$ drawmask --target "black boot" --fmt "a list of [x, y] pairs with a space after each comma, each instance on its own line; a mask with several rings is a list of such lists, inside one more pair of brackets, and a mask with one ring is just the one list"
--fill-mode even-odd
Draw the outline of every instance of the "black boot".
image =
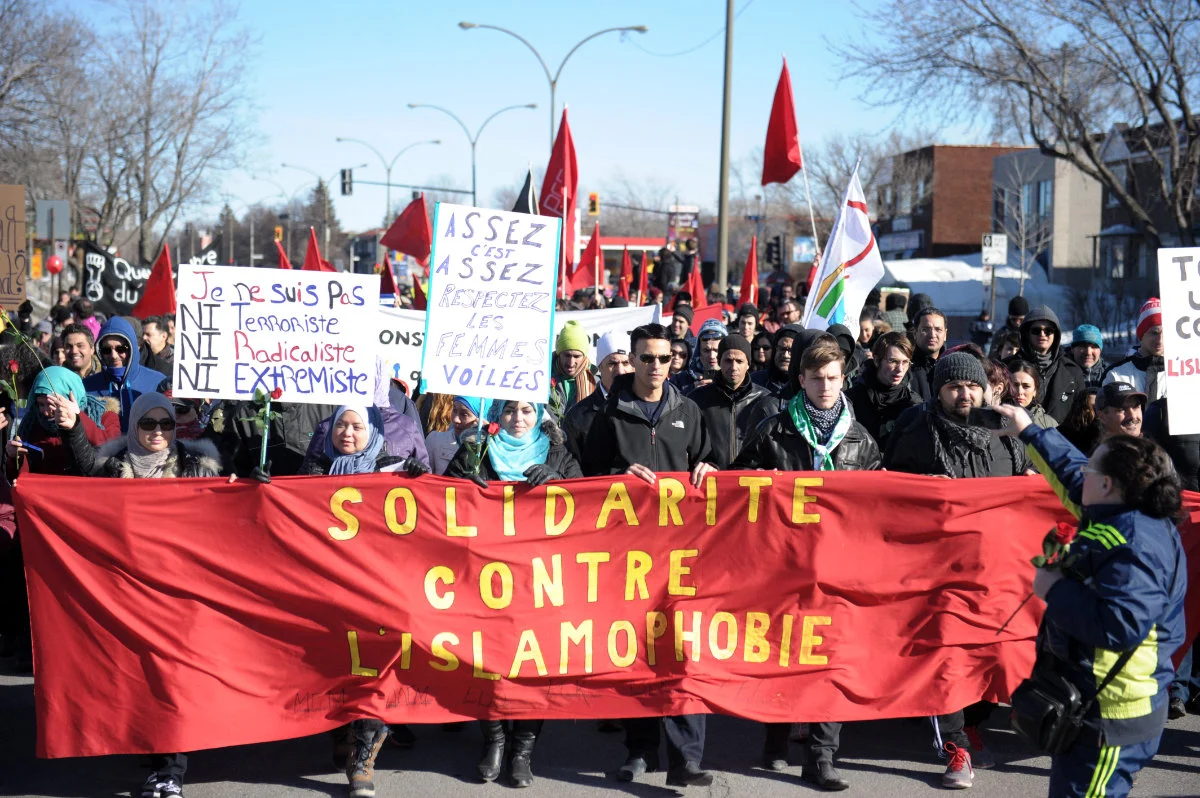
[[490, 782], [497, 779], [502, 769], [505, 745], [505, 732], [503, 722], [496, 720], [491, 721], [481, 720], [480, 724], [484, 737], [484, 749], [478, 765], [478, 774], [483, 781]]
[[534, 780], [531, 768], [531, 759], [537, 736], [536, 732], [528, 729], [516, 729], [513, 734], [512, 751], [512, 757], [510, 765], [511, 783], [513, 787], [528, 787], [532, 785]]

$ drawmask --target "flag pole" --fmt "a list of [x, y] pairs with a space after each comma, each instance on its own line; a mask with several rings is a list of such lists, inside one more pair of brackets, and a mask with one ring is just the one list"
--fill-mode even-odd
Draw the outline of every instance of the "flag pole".
[[807, 174], [807, 169], [801, 168], [803, 175], [807, 202], [814, 241], [814, 245], [816, 249], [820, 249], [817, 234], [809, 184], [809, 180]]

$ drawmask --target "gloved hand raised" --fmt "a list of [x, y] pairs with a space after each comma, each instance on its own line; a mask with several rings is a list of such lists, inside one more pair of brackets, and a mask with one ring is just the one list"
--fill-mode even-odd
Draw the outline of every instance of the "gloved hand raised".
[[409, 477], [419, 477], [431, 472], [431, 468], [416, 457], [409, 457], [402, 463], [402, 467]]

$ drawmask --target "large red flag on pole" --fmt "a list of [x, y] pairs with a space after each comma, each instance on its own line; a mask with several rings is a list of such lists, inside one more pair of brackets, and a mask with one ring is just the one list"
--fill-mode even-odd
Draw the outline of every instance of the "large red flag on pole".
[[324, 260], [320, 254], [314, 227], [310, 227], [310, 233], [303, 265], [301, 270], [312, 271], [321, 271], [332, 272], [336, 271], [329, 262]]
[[753, 303], [757, 305], [759, 295], [757, 257], [757, 237], [753, 236], [749, 253], [743, 275], [739, 303]]
[[172, 273], [172, 267], [168, 245], [164, 242], [163, 248], [153, 265], [151, 274], [144, 285], [142, 297], [132, 311], [133, 316], [140, 319], [163, 314], [175, 314], [177, 310], [175, 288]]
[[399, 294], [392, 269], [392, 265], [385, 251], [380, 273], [381, 280], [380, 295], [390, 294], [394, 296]]
[[577, 200], [578, 172], [576, 155], [567, 115], [568, 108], [564, 107], [561, 120], [545, 175], [540, 198], [540, 214], [563, 219], [560, 264], [560, 296], [565, 296], [567, 277], [573, 272], [575, 240], [574, 221]]
[[413, 281], [413, 310], [427, 310], [427, 298], [420, 278], [414, 276]]
[[785, 59], [777, 86], [771, 111], [764, 149], [763, 162], [762, 185], [773, 183], [787, 183], [802, 167], [802, 158], [789, 71]]
[[623, 251], [621, 268], [617, 291], [617, 295], [627, 301], [630, 299], [630, 291], [632, 279], [632, 264], [627, 245]]
[[596, 222], [591, 236], [567, 282], [566, 289], [572, 293], [577, 290], [593, 285], [599, 285], [603, 262], [600, 247], [600, 234], [598, 221]]
[[646, 305], [648, 289], [648, 279], [649, 267], [652, 261], [648, 251], [643, 251], [641, 266], [639, 274], [638, 289], [638, 305]]
[[423, 192], [419, 197], [413, 200], [401, 213], [380, 240], [382, 246], [411, 256], [422, 266], [427, 266], [432, 244], [432, 228]]
[[698, 253], [693, 255], [692, 266], [688, 281], [688, 290], [692, 296], [692, 306], [695, 311], [707, 307], [708, 303], [701, 270], [701, 262]]
[[277, 250], [278, 260], [278, 267], [281, 269], [292, 270], [293, 268], [289, 260], [285, 251], [280, 242], [276, 239], [275, 244]]

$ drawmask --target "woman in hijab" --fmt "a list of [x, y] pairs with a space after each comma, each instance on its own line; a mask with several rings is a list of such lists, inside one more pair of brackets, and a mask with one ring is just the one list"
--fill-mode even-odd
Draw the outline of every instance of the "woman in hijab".
[[[220, 476], [221, 467], [216, 447], [208, 440], [181, 441], [176, 438], [176, 417], [171, 401], [160, 393], [150, 392], [139, 395], [131, 407], [127, 434], [104, 443], [97, 452], [89, 442], [79, 421], [84, 415], [78, 415], [73, 403], [59, 408], [58, 425], [67, 430], [67, 437], [81, 473], [116, 478], [191, 478]], [[141, 796], [181, 796], [183, 779], [186, 772], [188, 756], [182, 752], [151, 755], [151, 772], [140, 792]]]
[[441, 431], [431, 431], [426, 437], [426, 446], [430, 459], [430, 467], [435, 474], [444, 475], [449, 464], [458, 450], [462, 434], [478, 426], [481, 409], [481, 400], [475, 397], [453, 396], [448, 429]]
[[[468, 478], [486, 488], [488, 480], [523, 481], [535, 487], [549, 481], [582, 477], [581, 469], [564, 444], [564, 436], [557, 424], [545, 417], [543, 405], [519, 401], [493, 402], [488, 411], [488, 420], [497, 423], [500, 428], [486, 440], [486, 453], [475, 467], [472, 447], [465, 441], [445, 472], [451, 477]], [[532, 786], [531, 758], [543, 720], [516, 720], [511, 722], [510, 779], [514, 787]], [[484, 750], [478, 765], [478, 776], [485, 781], [494, 781], [502, 771], [506, 742], [505, 720], [486, 720], [480, 722], [485, 738]]]
[[[118, 437], [122, 440], [119, 416], [109, 407], [117, 405], [115, 400], [105, 401], [88, 395], [79, 375], [61, 366], [49, 366], [38, 372], [30, 390], [30, 406], [17, 428], [16, 436], [8, 442], [6, 470], [10, 480], [21, 470], [47, 474], [85, 476], [91, 471], [77, 471], [77, 461], [68, 450], [67, 433], [77, 423], [88, 444], [97, 446]], [[38, 448], [26, 447], [27, 442]]]

